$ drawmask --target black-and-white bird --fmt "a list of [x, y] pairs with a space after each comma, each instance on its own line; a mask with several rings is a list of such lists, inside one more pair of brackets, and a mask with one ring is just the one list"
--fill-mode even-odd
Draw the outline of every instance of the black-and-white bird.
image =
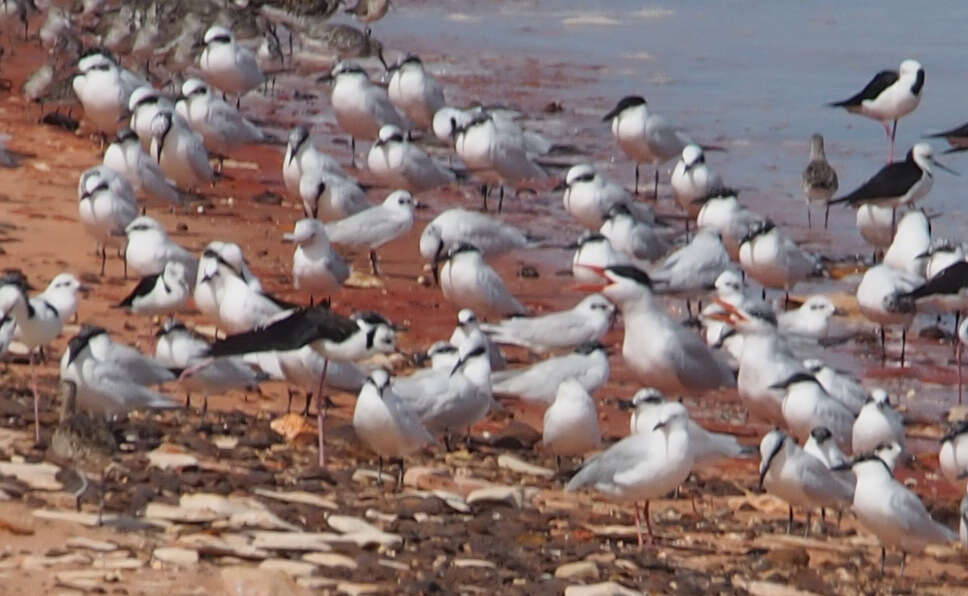
[[843, 107], [849, 112], [859, 114], [881, 122], [890, 141], [890, 151], [888, 161], [893, 161], [894, 145], [898, 120], [913, 111], [919, 104], [925, 80], [925, 73], [921, 63], [908, 58], [902, 62], [898, 70], [884, 70], [877, 73], [861, 91], [845, 100], [829, 103], [829, 107]]
[[163, 272], [143, 277], [135, 287], [117, 306], [121, 308], [127, 308], [133, 313], [149, 315], [162, 315], [177, 311], [186, 303], [191, 294], [190, 283], [186, 275], [185, 266], [183, 262], [173, 260], [166, 263]]

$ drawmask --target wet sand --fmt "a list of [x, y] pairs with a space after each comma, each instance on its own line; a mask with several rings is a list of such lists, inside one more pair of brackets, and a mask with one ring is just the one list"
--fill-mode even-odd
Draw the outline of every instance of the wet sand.
[[[376, 465], [354, 440], [349, 426], [355, 396], [336, 393], [328, 424], [331, 482], [309, 482], [315, 454], [314, 441], [287, 443], [276, 435], [269, 443], [286, 454], [279, 465], [303, 479], [292, 483], [335, 499], [344, 513], [362, 516], [368, 508], [400, 516], [385, 525], [414, 546], [399, 553], [348, 549], [362, 564], [345, 579], [380, 582], [388, 591], [427, 592], [432, 579], [448, 593], [469, 585], [487, 588], [499, 580], [508, 592], [554, 592], [575, 581], [545, 580], [561, 564], [604, 553], [632, 562], [624, 567], [614, 559], [599, 563], [603, 581], [610, 578], [629, 587], [665, 592], [752, 590], [749, 581], [774, 582], [820, 593], [948, 590], [968, 583], [963, 551], [946, 550], [909, 559], [905, 577], [878, 577], [874, 541], [849, 515], [827, 540], [807, 541], [784, 538], [786, 511], [778, 502], [756, 494], [756, 461], [728, 462], [688, 483], [684, 491], [698, 494], [704, 518], [695, 520], [687, 498], [652, 503], [662, 541], [658, 548], [638, 553], [627, 535], [602, 537], [588, 527], [632, 523], [631, 509], [619, 507], [614, 515], [596, 497], [563, 495], [558, 480], [512, 474], [496, 465], [496, 456], [508, 450], [521, 459], [554, 468], [553, 459], [529, 448], [534, 438], [520, 423], [540, 428], [541, 413], [509, 405], [511, 417], [482, 423], [473, 431], [479, 442], [470, 454], [422, 454], [409, 465], [445, 466], [449, 473], [541, 490], [540, 506], [505, 510], [475, 509], [470, 517], [435, 510], [442, 528], [431, 532], [416, 522], [405, 498], [351, 477], [357, 468]], [[99, 261], [77, 218], [76, 180], [81, 171], [100, 162], [99, 148], [83, 125], [78, 135], [37, 123], [40, 112], [13, 92], [0, 101], [0, 129], [13, 136], [10, 147], [38, 154], [19, 169], [0, 172], [0, 265], [24, 269], [38, 289], [61, 271], [75, 272], [91, 289], [79, 308], [79, 322], [97, 322], [119, 338], [150, 351], [151, 322], [113, 308], [136, 282], [122, 277], [121, 261], [110, 257], [105, 277], [98, 276]], [[513, 103], [534, 117], [533, 123], [554, 140], [573, 140], [590, 160], [610, 164], [610, 172], [631, 183], [631, 165], [615, 151], [599, 115], [615, 102], [612, 94], [588, 94], [591, 84], [610, 75], [601, 66], [572, 62], [558, 53], [529, 57], [451, 52], [387, 24], [384, 44], [422, 52], [458, 103], [477, 97]], [[300, 206], [285, 195], [281, 177], [282, 148], [260, 147], [245, 150], [225, 164], [229, 177], [203, 192], [202, 211], [169, 213], [166, 207], [148, 205], [148, 214], [160, 220], [176, 241], [197, 252], [213, 238], [238, 242], [269, 292], [300, 303], [309, 297], [291, 289], [291, 248], [279, 239], [301, 215]], [[953, 373], [943, 366], [951, 356], [950, 344], [917, 339], [908, 347], [912, 365], [902, 371], [868, 356], [870, 345], [854, 341], [825, 351], [824, 358], [898, 394], [916, 425], [908, 429], [921, 465], [899, 473], [925, 501], [935, 518], [954, 527], [960, 490], [938, 476], [936, 455], [940, 416], [954, 403]], [[427, 194], [412, 233], [381, 250], [382, 288], [347, 289], [333, 297], [333, 309], [345, 313], [364, 308], [378, 310], [409, 330], [401, 335], [401, 348], [412, 353], [451, 333], [457, 310], [436, 289], [417, 282], [426, 274], [416, 249], [420, 229], [437, 213], [450, 206], [477, 207], [477, 192], [471, 187]], [[252, 94], [242, 104], [247, 114], [267, 123], [278, 136], [295, 122], [312, 123], [341, 163], [349, 163], [348, 147], [330, 117], [326, 88], [282, 75], [275, 99]], [[570, 253], [544, 250], [502, 258], [497, 264], [512, 292], [536, 312], [570, 306], [582, 297], [569, 289]], [[506, 202], [504, 219], [552, 240], [571, 240], [579, 229], [563, 215], [559, 195], [544, 191]], [[734, 392], [685, 400], [695, 418], [711, 429], [736, 433], [748, 444], [756, 444], [768, 426], [746, 423]], [[235, 393], [213, 397], [208, 404], [217, 422], [234, 410], [263, 425], [286, 411], [287, 391], [282, 384], [266, 383], [258, 397]], [[218, 588], [212, 560], [176, 573], [164, 566], [125, 572], [121, 584], [131, 593], [155, 593], [167, 581]], [[613, 439], [626, 434], [627, 417], [614, 403], [630, 397], [638, 386], [618, 356], [612, 356], [612, 380], [597, 393], [604, 432]], [[25, 436], [32, 430], [27, 366], [15, 361], [0, 373], [7, 411], [2, 424]], [[118, 540], [116, 532], [37, 521], [32, 537], [10, 537], [11, 552], [46, 553], [74, 533]], [[76, 327], [70, 327], [53, 345], [47, 364], [40, 368], [44, 436], [48, 439], [54, 419], [58, 358]], [[190, 445], [189, 434], [211, 440], [211, 424], [194, 411], [158, 421], [170, 442]], [[43, 57], [38, 47], [27, 46], [4, 58], [4, 75], [18, 85]], [[3, 568], [10, 589], [31, 593], [54, 586], [52, 574], [44, 570], [25, 572]], [[217, 474], [190, 480], [177, 473], [170, 491], [157, 494], [162, 499], [215, 487]], [[53, 497], [28, 494], [22, 501], [0, 502], [0, 519], [18, 519]], [[133, 487], [153, 481], [143, 476], [109, 490], [107, 511], [128, 511]], [[850, 280], [812, 280], [803, 290], [831, 292], [850, 307]], [[302, 510], [284, 510], [280, 515], [315, 532], [326, 524]], [[495, 569], [453, 568], [450, 563], [460, 556], [489, 560]], [[826, 237], [817, 230], [806, 232], [802, 219], [791, 221], [795, 236], [822, 245]], [[143, 556], [168, 539], [148, 532], [132, 551]], [[377, 560], [392, 555], [411, 569], [391, 573]], [[220, 458], [246, 466], [253, 453], [222, 452]], [[868, 328], [854, 311], [839, 323], [844, 329]], [[252, 200], [267, 189], [283, 197], [278, 206]], [[753, 207], [770, 202], [765, 188], [747, 192]], [[44, 455], [20, 441], [14, 451], [33, 461]], [[669, 188], [660, 186], [660, 210], [672, 212]], [[517, 275], [524, 264], [537, 268], [538, 279]], [[366, 254], [356, 254], [353, 267], [367, 271]], [[450, 557], [442, 570], [434, 565], [435, 552]], [[606, 338], [610, 345], [621, 345], [621, 328]], [[562, 112], [544, 113], [550, 101], [562, 102]], [[294, 99], [297, 90], [317, 96], [312, 102]], [[191, 323], [208, 324], [190, 311], [181, 317]], [[387, 191], [374, 188], [369, 198], [380, 201]], [[713, 128], [712, 140], [723, 139], [726, 133]], [[837, 243], [847, 232], [835, 226]], [[509, 436], [500, 448], [488, 444]], [[273, 485], [283, 484], [281, 469]]]

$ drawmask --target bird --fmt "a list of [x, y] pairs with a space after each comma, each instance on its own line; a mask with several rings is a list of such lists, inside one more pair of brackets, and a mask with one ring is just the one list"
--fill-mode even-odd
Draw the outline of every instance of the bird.
[[318, 294], [328, 294], [339, 289], [350, 276], [350, 269], [345, 259], [332, 248], [323, 223], [315, 219], [305, 218], [295, 222], [293, 232], [284, 234], [283, 240], [297, 244], [293, 254], [292, 274], [295, 288], [309, 291], [312, 297]]
[[702, 206], [696, 201], [719, 193], [726, 188], [720, 175], [714, 171], [707, 165], [703, 149], [695, 143], [691, 143], [682, 148], [681, 157], [674, 167], [670, 180], [671, 186], [675, 194], [676, 201], [689, 217], [696, 218]]
[[853, 191], [838, 198], [829, 200], [827, 205], [844, 204], [856, 207], [867, 204], [896, 208], [903, 205], [913, 204], [927, 194], [932, 187], [934, 177], [933, 170], [934, 166], [957, 176], [957, 172], [935, 160], [933, 147], [928, 142], [919, 142], [908, 151], [903, 161], [891, 162], [884, 166], [870, 178]]
[[329, 222], [346, 218], [373, 207], [367, 199], [366, 190], [353, 178], [331, 172], [325, 169], [317, 169], [303, 173], [298, 183], [297, 194], [303, 204], [305, 216]]
[[526, 309], [509, 291], [500, 275], [489, 265], [484, 260], [480, 250], [471, 244], [461, 243], [448, 252], [440, 272], [439, 281], [444, 297], [461, 308], [468, 308], [484, 315], [508, 316], [526, 314]]
[[808, 373], [799, 372], [778, 383], [774, 383], [770, 388], [784, 391], [781, 410], [787, 426], [794, 437], [801, 441], [806, 441], [813, 429], [819, 426], [826, 427], [832, 434], [836, 443], [845, 450], [852, 445], [851, 434], [857, 416], [845, 406], [828, 394], [814, 377]]
[[581, 382], [573, 378], [567, 378], [558, 385], [554, 400], [544, 413], [542, 429], [542, 447], [556, 456], [556, 463], [559, 470], [561, 457], [582, 456], [599, 448], [601, 444], [601, 435], [595, 403]]
[[730, 257], [718, 231], [706, 228], [699, 230], [688, 243], [667, 255], [658, 266], [651, 270], [650, 277], [657, 291], [662, 293], [694, 295], [705, 292], [715, 287], [717, 279], [731, 266]]
[[400, 112], [420, 128], [425, 129], [432, 128], [434, 116], [446, 104], [443, 90], [436, 78], [428, 72], [421, 59], [416, 54], [407, 54], [389, 69], [391, 74], [387, 89], [389, 98]]
[[813, 429], [804, 444], [803, 449], [806, 453], [820, 460], [828, 469], [843, 473], [837, 475], [852, 485], [855, 480], [849, 471], [850, 465], [850, 460], [838, 446], [830, 430], [823, 426], [818, 426]]
[[213, 182], [215, 175], [201, 136], [190, 129], [180, 118], [176, 118], [174, 111], [160, 111], [151, 122], [152, 136], [150, 151], [151, 156], [157, 161], [166, 177], [173, 181], [180, 190], [191, 190]]
[[293, 309], [295, 305], [277, 298], [266, 292], [259, 286], [247, 282], [235, 267], [219, 254], [209, 256], [203, 276], [211, 281], [212, 301], [216, 308], [212, 314], [217, 327], [230, 334], [242, 333], [264, 324], [285, 311]]
[[963, 151], [968, 145], [968, 122], [959, 126], [939, 132], [930, 133], [925, 135], [926, 138], [943, 138], [949, 143], [950, 147], [945, 153], [951, 153]]
[[781, 313], [778, 317], [778, 327], [780, 331], [801, 338], [806, 338], [820, 340], [827, 337], [830, 330], [830, 318], [837, 314], [843, 314], [836, 307], [833, 302], [828, 296], [817, 294], [808, 297], [799, 308]]
[[830, 507], [835, 508], [851, 502], [854, 497], [854, 490], [850, 485], [834, 475], [822, 461], [807, 453], [789, 436], [780, 430], [773, 430], [765, 434], [760, 444], [761, 463], [759, 469], [760, 487], [787, 502], [789, 506], [787, 533], [792, 531], [794, 506], [806, 508], [807, 512], [807, 520], [804, 530], [805, 536], [809, 532], [812, 510], [819, 507]]
[[151, 217], [143, 215], [131, 221], [125, 229], [127, 240], [124, 255], [127, 268], [142, 277], [161, 273], [169, 261], [177, 261], [183, 264], [186, 281], [191, 285], [196, 276], [197, 260], [188, 250], [171, 240], [161, 223]]
[[581, 288], [601, 293], [614, 302], [622, 313], [625, 325], [625, 333], [622, 351], [623, 357], [641, 383], [654, 387], [665, 393], [699, 393], [724, 387], [734, 387], [737, 381], [727, 363], [719, 356], [713, 353], [698, 336], [671, 319], [657, 302], [649, 275], [634, 266], [618, 265], [594, 271], [606, 282]]
[[634, 504], [638, 542], [641, 549], [644, 543], [641, 527], [641, 518], [644, 513], [650, 540], [654, 541], [649, 509], [650, 500], [661, 497], [670, 492], [687, 478], [694, 464], [694, 458], [688, 428], [688, 413], [682, 404], [673, 402], [666, 405], [658, 420], [648, 432], [635, 433], [619, 441], [600, 454], [587, 460], [582, 467], [565, 486], [566, 492], [573, 492], [584, 487], [591, 487], [612, 500], [639, 502], [646, 501], [642, 511]]
[[897, 224], [892, 241], [884, 254], [882, 263], [904, 272], [921, 277], [925, 277], [927, 260], [925, 253], [930, 249], [931, 241], [931, 225], [930, 220], [922, 209], [912, 209], [904, 213]]
[[496, 343], [523, 347], [536, 354], [543, 354], [554, 351], [572, 349], [584, 343], [600, 342], [614, 323], [616, 316], [616, 307], [601, 294], [590, 294], [573, 307], [569, 309], [531, 317], [515, 316], [493, 324], [482, 323], [481, 329], [493, 339]]
[[840, 402], [855, 414], [859, 414], [867, 402], [869, 396], [867, 391], [860, 381], [849, 374], [834, 368], [817, 359], [803, 360], [803, 365], [809, 373], [813, 375], [829, 395]]
[[190, 282], [187, 276], [184, 263], [173, 260], [166, 263], [162, 272], [144, 276], [130, 293], [119, 303], [116, 307], [129, 309], [133, 313], [153, 316], [166, 314], [174, 312], [182, 308], [191, 295]]
[[902, 296], [920, 286], [924, 280], [919, 276], [898, 270], [886, 264], [880, 264], [870, 268], [865, 272], [857, 289], [856, 296], [861, 314], [869, 320], [879, 326], [882, 350], [882, 361], [886, 360], [886, 339], [885, 326], [900, 325], [902, 329], [900, 363], [903, 368], [904, 361], [907, 329], [913, 321], [915, 311], [909, 300], [904, 300]]
[[220, 263], [228, 267], [234, 275], [238, 276], [240, 280], [254, 291], [262, 292], [261, 282], [252, 273], [246, 264], [240, 248], [236, 244], [219, 241], [212, 241], [205, 247], [199, 260], [193, 293], [193, 301], [196, 307], [207, 319], [219, 321], [219, 310], [218, 297], [215, 290], [217, 276]]
[[205, 79], [225, 94], [241, 96], [264, 83], [265, 78], [254, 54], [237, 42], [231, 30], [219, 25], [213, 25], [204, 33], [204, 48], [199, 58], [199, 66]]
[[[127, 108], [131, 115], [129, 123], [130, 129], [137, 135], [144, 150], [150, 151], [152, 135], [152, 121], [157, 114], [163, 111], [174, 111], [175, 105], [171, 98], [149, 84], [143, 84], [132, 91], [127, 101]], [[178, 118], [182, 117], [175, 112]]]
[[372, 82], [365, 71], [353, 61], [340, 61], [333, 68], [330, 74], [320, 78], [324, 81], [332, 81], [331, 102], [334, 115], [340, 128], [351, 136], [351, 157], [355, 165], [355, 147], [357, 139], [373, 140], [377, 138], [380, 128], [386, 124], [393, 124], [402, 128], [404, 124], [403, 118], [397, 113], [384, 88]]
[[183, 199], [176, 187], [169, 183], [157, 162], [146, 153], [137, 135], [129, 128], [123, 127], [118, 132], [114, 142], [108, 145], [102, 164], [120, 173], [129, 181], [134, 189], [141, 197], [169, 205], [180, 205]]
[[378, 183], [389, 187], [406, 189], [415, 195], [454, 183], [456, 179], [454, 172], [437, 163], [425, 151], [405, 137], [400, 128], [392, 124], [385, 124], [379, 129], [378, 138], [372, 146], [367, 156], [367, 167]]
[[413, 225], [415, 202], [410, 192], [403, 190], [397, 190], [390, 193], [382, 203], [339, 220], [325, 225], [325, 232], [331, 242], [345, 246], [364, 247], [369, 248], [369, 257], [373, 274], [379, 276], [376, 249], [406, 234]]
[[664, 117], [649, 111], [646, 100], [640, 96], [626, 96], [621, 99], [612, 110], [602, 118], [603, 122], [610, 122], [612, 133], [623, 152], [636, 162], [634, 192], [638, 194], [639, 168], [640, 163], [649, 163], [655, 167], [654, 191], [653, 196], [657, 198], [659, 166], [682, 154], [684, 148], [692, 142]]
[[813, 273], [817, 268], [817, 257], [803, 250], [788, 236], [779, 230], [771, 220], [768, 219], [758, 225], [751, 227], [740, 243], [739, 260], [744, 272], [762, 285], [764, 298], [766, 288], [780, 289], [785, 291], [785, 302], [789, 301], [789, 293], [795, 286]]
[[951, 265], [960, 261], [964, 261], [966, 256], [965, 252], [965, 248], [962, 244], [953, 242], [944, 238], [933, 239], [929, 248], [924, 255], [926, 258], [924, 278], [928, 279], [932, 278]]
[[541, 243], [516, 227], [482, 213], [458, 208], [451, 208], [442, 212], [429, 222], [423, 230], [419, 240], [419, 250], [422, 257], [435, 265], [452, 249], [463, 243], [474, 245], [485, 257], [500, 255], [514, 250], [540, 247]]
[[504, 370], [508, 365], [499, 347], [487, 333], [482, 330], [481, 324], [476, 314], [473, 310], [465, 308], [459, 311], [457, 317], [457, 323], [449, 339], [449, 343], [455, 346], [461, 345], [467, 337], [475, 331], [480, 330], [482, 331], [492, 371]]
[[138, 87], [146, 83], [143, 79], [120, 66], [112, 54], [102, 49], [94, 48], [83, 53], [77, 62], [78, 74], [73, 77], [71, 86], [84, 108], [85, 116], [94, 126], [97, 131], [103, 134], [114, 134], [118, 129], [122, 114], [132, 92]]
[[839, 186], [837, 173], [827, 160], [824, 148], [824, 139], [821, 134], [816, 133], [811, 136], [810, 143], [810, 157], [801, 177], [801, 184], [807, 203], [808, 227], [812, 227], [811, 214], [811, 204], [816, 201], [825, 203], [824, 228], [828, 228], [829, 210], [829, 201], [837, 191]]
[[547, 406], [553, 402], [558, 385], [565, 379], [574, 378], [590, 393], [605, 383], [609, 379], [610, 371], [607, 351], [603, 345], [597, 342], [587, 342], [580, 345], [571, 353], [548, 358], [524, 368], [510, 369], [493, 373], [491, 377], [494, 394], [515, 397], [529, 403]]
[[15, 322], [19, 333], [18, 339], [28, 348], [28, 360], [34, 404], [35, 442], [40, 443], [39, 394], [37, 385], [35, 360], [38, 351], [59, 336], [64, 326], [59, 312], [52, 304], [41, 298], [28, 296], [28, 286], [26, 277], [18, 270], [5, 274], [0, 280], [0, 319], [10, 318]]
[[88, 288], [73, 274], [65, 272], [55, 276], [44, 291], [36, 297], [52, 305], [58, 312], [61, 321], [65, 324], [69, 323], [75, 317], [79, 304], [79, 292], [87, 292]]
[[734, 269], [730, 268], [722, 272], [714, 281], [715, 300], [704, 306], [699, 314], [699, 321], [703, 329], [702, 335], [711, 347], [723, 348], [737, 363], [742, 355], [743, 336], [729, 323], [726, 311], [719, 302], [726, 302], [735, 306], [741, 306], [747, 299], [742, 278]]
[[292, 198], [300, 197], [300, 185], [304, 174], [326, 172], [341, 177], [346, 177], [346, 173], [336, 159], [318, 149], [310, 135], [309, 131], [305, 126], [297, 125], [291, 129], [288, 135], [288, 142], [283, 161], [283, 178], [287, 190]]
[[877, 261], [877, 251], [887, 249], [890, 245], [894, 237], [896, 218], [895, 208], [879, 206], [875, 204], [862, 204], [857, 208], [855, 220], [858, 231], [863, 239], [869, 244], [875, 248], [875, 254], [873, 260]]
[[661, 227], [653, 222], [639, 220], [630, 208], [625, 203], [619, 203], [610, 208], [598, 232], [607, 238], [614, 249], [624, 255], [633, 262], [641, 264], [651, 263], [667, 254], [672, 246], [670, 229]]
[[604, 268], [614, 265], [633, 264], [630, 258], [614, 249], [608, 238], [599, 233], [584, 231], [574, 245], [575, 251], [572, 258], [572, 273], [576, 280], [591, 283], [600, 279], [593, 268]]
[[[894, 145], [898, 120], [913, 111], [919, 104], [925, 80], [925, 73], [921, 63], [911, 59], [907, 59], [900, 63], [898, 71], [886, 70], [878, 72], [861, 91], [845, 100], [829, 103], [829, 107], [844, 107], [848, 112], [859, 114], [881, 122], [890, 141], [889, 162], [893, 161]], [[887, 124], [893, 122], [892, 127]]]
[[968, 476], [968, 421], [962, 420], [952, 425], [941, 439], [938, 455], [939, 467], [943, 475], [951, 482], [960, 483]]
[[869, 399], [857, 416], [852, 428], [852, 451], [859, 454], [871, 452], [881, 444], [896, 442], [902, 449], [906, 448], [905, 434], [901, 415], [892, 408], [887, 391], [877, 388], [872, 390]]
[[[345, 12], [354, 16], [359, 21], [365, 23], [371, 23], [384, 17], [387, 13], [391, 4], [391, 0], [357, 0], [356, 4], [352, 7], [347, 7]], [[338, 1], [333, 5], [338, 6]]]
[[116, 172], [105, 166], [96, 166], [85, 171], [79, 179], [78, 192], [79, 203], [78, 208], [80, 219], [86, 231], [97, 240], [96, 250], [100, 253], [101, 259], [100, 274], [103, 276], [106, 258], [106, 245], [116, 243], [119, 236], [123, 235], [126, 228], [138, 215], [138, 207], [133, 188], [129, 182]]
[[897, 547], [902, 551], [901, 566], [902, 574], [908, 552], [920, 552], [929, 544], [942, 544], [955, 541], [958, 537], [953, 531], [933, 520], [918, 497], [894, 478], [889, 466], [877, 456], [868, 455], [855, 458], [851, 466], [857, 480], [854, 492], [852, 509], [862, 526], [877, 537], [881, 545], [881, 571], [883, 575], [887, 547]]
[[[565, 210], [582, 225], [591, 230], [600, 230], [612, 208], [619, 204], [630, 206], [634, 204], [633, 196], [625, 188], [603, 176], [594, 165], [586, 163], [572, 166], [566, 174], [563, 184], [560, 188], [564, 191], [562, 197]], [[636, 210], [641, 210], [651, 214], [651, 209], [636, 206]], [[644, 214], [646, 219], [650, 224], [654, 218]]]
[[738, 260], [741, 243], [751, 229], [764, 223], [766, 218], [747, 208], [739, 202], [735, 192], [728, 189], [718, 195], [705, 198], [702, 202], [702, 208], [696, 218], [698, 228], [710, 228], [719, 232], [723, 242], [733, 260]]
[[207, 149], [218, 155], [231, 155], [244, 145], [263, 142], [267, 139], [263, 131], [245, 117], [234, 107], [215, 95], [204, 82], [196, 78], [190, 78], [181, 85], [181, 97], [175, 104], [175, 109], [195, 132], [201, 135]]
[[[733, 434], [709, 432], [690, 417], [687, 426], [696, 468], [707, 467], [725, 458], [737, 458], [750, 457], [757, 453], [756, 449], [742, 445]], [[652, 387], [646, 387], [637, 391], [631, 400], [618, 402], [620, 406], [632, 409], [630, 420], [630, 434], [648, 432], [658, 422], [666, 404], [671, 403], [662, 393]]]
[[131, 347], [114, 341], [103, 327], [83, 324], [78, 333], [70, 339], [60, 362], [60, 380], [75, 382], [77, 389], [77, 406], [84, 411], [108, 416], [126, 413], [132, 410], [146, 408], [172, 408], [178, 405], [173, 399], [149, 387], [174, 380], [175, 375], [159, 362]]
[[403, 467], [402, 458], [426, 446], [435, 443], [434, 439], [415, 412], [408, 406], [407, 402], [395, 393], [389, 372], [383, 368], [378, 368], [370, 373], [358, 395], [352, 419], [353, 428], [359, 440], [379, 456], [380, 463], [379, 476], [382, 484], [382, 466], [384, 457], [391, 458], [400, 458], [400, 474], [397, 485], [402, 486]]

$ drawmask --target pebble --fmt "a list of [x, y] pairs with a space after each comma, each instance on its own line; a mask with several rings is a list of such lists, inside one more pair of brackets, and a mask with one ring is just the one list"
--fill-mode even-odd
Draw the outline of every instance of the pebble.
[[523, 491], [519, 488], [504, 486], [491, 486], [477, 489], [468, 494], [466, 501], [468, 505], [473, 505], [477, 503], [488, 504], [502, 504], [514, 507], [521, 507], [523, 504]]
[[75, 536], [68, 539], [65, 544], [68, 548], [83, 549], [104, 553], [116, 551], [119, 547], [112, 542], [97, 540], [81, 536]]
[[223, 568], [221, 572], [222, 583], [225, 593], [237, 596], [253, 596], [265, 594], [275, 596], [306, 596], [311, 592], [300, 586], [284, 573], [270, 568], [260, 569], [241, 566]]
[[268, 498], [285, 502], [303, 504], [333, 510], [340, 509], [336, 502], [308, 492], [302, 491], [294, 491], [290, 492], [274, 491], [267, 489], [258, 488], [254, 490], [254, 494]]
[[565, 588], [564, 595], [567, 596], [639, 596], [643, 594], [642, 592], [630, 589], [621, 584], [612, 581], [588, 585], [576, 585]]
[[279, 571], [291, 577], [311, 576], [316, 570], [317, 566], [311, 563], [286, 559], [266, 559], [259, 564], [259, 570], [268, 570]]
[[65, 565], [87, 565], [91, 564], [91, 558], [86, 555], [79, 553], [71, 553], [69, 554], [49, 557], [45, 556], [28, 556], [24, 557], [20, 564], [21, 569], [41, 569], [47, 567]]
[[162, 470], [177, 470], [197, 466], [199, 462], [197, 457], [184, 451], [180, 446], [166, 444], [162, 444], [161, 446], [146, 454], [150, 465], [158, 468]]
[[197, 564], [199, 560], [199, 555], [197, 550], [175, 547], [161, 547], [155, 549], [152, 554], [152, 558], [166, 563], [183, 566]]
[[385, 567], [399, 571], [409, 571], [409, 567], [404, 563], [383, 558], [385, 559], [379, 559], [378, 564]]
[[388, 587], [384, 585], [373, 583], [340, 582], [337, 586], [337, 592], [346, 594], [350, 596], [362, 596], [370, 594], [378, 594], [388, 592]]
[[599, 575], [599, 568], [594, 561], [581, 561], [566, 563], [557, 567], [554, 576], [560, 579], [598, 579]]
[[326, 552], [313, 552], [303, 555], [302, 560], [313, 564], [325, 567], [343, 567], [351, 569], [355, 569], [359, 566], [353, 558], [342, 554]]
[[496, 568], [495, 564], [489, 561], [481, 559], [455, 559], [452, 563], [453, 566], [459, 568]]
[[333, 548], [328, 543], [333, 535], [328, 533], [280, 532], [272, 531], [258, 531], [252, 533], [253, 539], [250, 546], [259, 549], [297, 551], [329, 551]]
[[56, 475], [60, 470], [59, 466], [43, 462], [34, 464], [10, 461], [11, 462], [0, 462], [0, 476], [11, 476], [22, 482], [32, 489], [38, 490], [53, 491], [61, 490], [64, 486], [56, 480]]
[[549, 478], [553, 477], [555, 472], [551, 469], [526, 462], [515, 456], [510, 454], [505, 453], [498, 456], [498, 466], [515, 472]]
[[385, 472], [381, 473], [375, 470], [365, 469], [360, 468], [354, 471], [351, 480], [356, 483], [363, 483], [368, 484], [379, 483], [381, 476], [382, 478], [382, 482], [386, 485], [392, 485], [396, 483], [396, 477], [392, 474]]

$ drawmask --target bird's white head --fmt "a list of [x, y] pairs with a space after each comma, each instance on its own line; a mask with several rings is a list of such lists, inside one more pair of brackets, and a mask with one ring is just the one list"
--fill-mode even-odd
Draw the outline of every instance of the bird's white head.
[[234, 40], [234, 34], [228, 29], [219, 25], [212, 25], [206, 32], [203, 39], [206, 46], [212, 46], [218, 44], [231, 44]]
[[163, 226], [156, 220], [148, 216], [139, 216], [130, 222], [124, 231], [128, 235], [129, 239], [138, 234], [155, 233], [166, 234]]

